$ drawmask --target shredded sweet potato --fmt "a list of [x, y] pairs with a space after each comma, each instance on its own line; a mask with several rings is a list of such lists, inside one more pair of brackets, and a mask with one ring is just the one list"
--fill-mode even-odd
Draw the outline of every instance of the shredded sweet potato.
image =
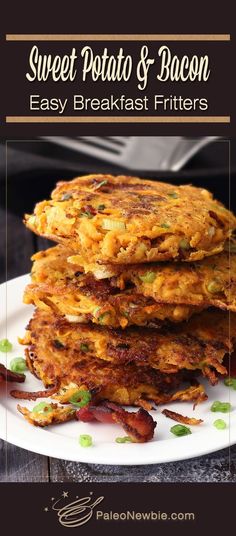
[[172, 411], [168, 409], [164, 409], [162, 412], [166, 417], [183, 424], [194, 425], [198, 425], [202, 423], [204, 421], [201, 419], [197, 419], [193, 417], [184, 416], [176, 412]]

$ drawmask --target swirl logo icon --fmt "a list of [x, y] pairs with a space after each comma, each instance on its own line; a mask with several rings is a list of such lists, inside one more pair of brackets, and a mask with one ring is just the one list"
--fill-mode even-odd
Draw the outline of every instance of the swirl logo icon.
[[103, 501], [104, 497], [101, 496], [94, 500], [92, 496], [86, 496], [88, 497], [79, 498], [63, 506], [60, 505], [61, 499], [56, 500], [52, 506], [52, 510], [57, 511], [58, 519], [61, 525], [65, 527], [75, 528], [83, 525], [87, 523], [91, 518], [93, 514], [95, 507]]

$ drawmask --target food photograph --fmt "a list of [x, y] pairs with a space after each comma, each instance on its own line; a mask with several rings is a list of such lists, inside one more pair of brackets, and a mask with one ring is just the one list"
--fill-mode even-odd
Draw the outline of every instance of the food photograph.
[[[6, 149], [7, 177], [1, 165], [1, 262], [0, 391], [0, 480], [16, 482], [87, 482], [213, 482], [236, 481], [236, 205], [233, 185], [236, 177], [236, 161], [233, 149], [236, 141], [222, 138], [140, 137], [96, 137], [68, 138], [58, 137], [8, 141]], [[4, 160], [5, 146], [0, 144], [1, 154]]]

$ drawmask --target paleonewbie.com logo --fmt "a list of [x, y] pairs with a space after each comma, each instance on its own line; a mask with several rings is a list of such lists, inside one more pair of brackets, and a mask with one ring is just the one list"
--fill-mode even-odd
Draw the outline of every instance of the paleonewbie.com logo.
[[94, 500], [92, 491], [89, 496], [84, 497], [80, 498], [77, 495], [73, 501], [67, 503], [66, 500], [68, 498], [69, 492], [63, 492], [61, 496], [56, 500], [53, 496], [51, 499], [51, 508], [47, 507], [43, 508], [45, 512], [48, 512], [50, 509], [57, 512], [58, 519], [60, 524], [66, 527], [74, 528], [86, 524], [90, 520], [93, 515], [94, 510], [97, 505], [103, 501], [104, 497], [102, 495]]
[[69, 497], [69, 492], [63, 492], [59, 498], [52, 497], [50, 507], [45, 507], [43, 511], [48, 512], [50, 510], [56, 512], [59, 523], [63, 526], [69, 528], [75, 528], [83, 525], [89, 522], [94, 514], [96, 521], [169, 521], [195, 521], [195, 514], [187, 512], [169, 513], [159, 511], [135, 512], [134, 510], [122, 512], [118, 512], [98, 510], [97, 507], [104, 499], [104, 495], [94, 499], [93, 492], [90, 492], [88, 496], [83, 497], [75, 496], [73, 500]]

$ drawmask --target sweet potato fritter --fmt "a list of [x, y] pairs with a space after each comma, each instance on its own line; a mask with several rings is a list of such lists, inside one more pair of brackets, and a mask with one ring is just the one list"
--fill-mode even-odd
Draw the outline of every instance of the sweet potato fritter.
[[164, 409], [162, 412], [166, 417], [178, 422], [183, 423], [181, 424], [198, 425], [200, 424], [204, 421], [201, 419], [197, 419], [193, 417], [190, 417], [184, 416], [176, 412], [172, 411], [168, 409]]
[[43, 427], [47, 426], [51, 424], [57, 424], [70, 421], [76, 418], [76, 411], [71, 406], [63, 407], [53, 403], [47, 403], [46, 411], [40, 410], [42, 411], [31, 411], [25, 407], [23, 407], [18, 404], [17, 407], [18, 411], [22, 414], [29, 423], [39, 427]]
[[[193, 306], [165, 303], [157, 303], [156, 299], [150, 296], [142, 294], [141, 285], [130, 289], [128, 278], [125, 284], [127, 288], [122, 289], [123, 284], [121, 280], [121, 276], [117, 278], [98, 280], [91, 274], [84, 274], [79, 267], [67, 261], [69, 251], [61, 246], [57, 246], [46, 251], [40, 252], [33, 256], [32, 283], [26, 287], [24, 295], [24, 303], [31, 303], [47, 311], [51, 309], [57, 314], [65, 316], [71, 321], [86, 322], [92, 321], [93, 323], [113, 327], [125, 327], [133, 324], [159, 327], [167, 321], [180, 322], [188, 318], [194, 313], [199, 312], [202, 308]], [[148, 287], [153, 287], [149, 283]]]
[[[131, 327], [124, 330], [108, 330], [104, 327], [70, 322], [49, 312], [38, 309], [28, 326], [31, 343], [29, 352], [32, 357], [36, 353], [38, 358], [35, 363], [36, 369], [42, 361], [45, 370], [45, 379], [59, 377], [61, 376], [63, 366], [65, 375], [70, 371], [71, 365], [74, 361], [78, 362], [78, 368], [87, 359], [100, 359], [99, 366], [112, 364], [117, 365], [136, 364], [141, 371], [143, 367], [152, 367], [165, 373], [175, 373], [180, 369], [201, 370], [209, 379], [213, 385], [217, 380], [215, 371], [221, 374], [226, 374], [226, 370], [222, 363], [224, 356], [232, 351], [236, 338], [236, 315], [231, 314], [230, 334], [229, 330], [229, 318], [227, 312], [212, 310], [194, 316], [187, 322], [175, 325], [161, 330]], [[94, 373], [99, 375], [99, 370]]]
[[91, 321], [98, 324], [114, 327], [126, 327], [133, 324], [160, 327], [165, 321], [180, 322], [189, 318], [192, 314], [210, 306], [226, 309], [236, 312], [236, 253], [232, 253], [230, 259], [227, 251], [215, 256], [206, 258], [200, 262], [192, 263], [163, 263], [125, 267], [120, 272], [108, 279], [97, 280], [92, 274], [84, 274], [80, 266], [67, 261], [70, 251], [60, 245], [33, 255], [32, 283], [25, 288], [24, 299], [25, 303], [32, 303], [45, 310], [53, 310], [60, 315], [68, 315], [68, 320], [84, 322]]
[[212, 194], [205, 189], [188, 186], [175, 186], [162, 182], [157, 182], [124, 176], [98, 175], [88, 175], [69, 182], [59, 182], [52, 194], [51, 200], [38, 203], [35, 208], [34, 215], [25, 215], [25, 223], [32, 231], [65, 245], [76, 252], [81, 249], [87, 262], [111, 263], [126, 264], [170, 260], [195, 261], [222, 251], [225, 241], [231, 234], [236, 225], [236, 218], [219, 202], [213, 199]]
[[[42, 380], [45, 386], [55, 385], [56, 382], [60, 382], [60, 390], [52, 397], [62, 403], [68, 402], [72, 395], [80, 388], [95, 391], [98, 399], [106, 399], [124, 405], [139, 405], [145, 407], [143, 401], [150, 400], [159, 403], [175, 400], [192, 400], [197, 403], [205, 398], [204, 389], [197, 384], [193, 372], [176, 370], [176, 374], [168, 374], [152, 368], [142, 358], [142, 351], [140, 355], [140, 362], [136, 364], [134, 356], [126, 360], [121, 360], [113, 364], [105, 359], [95, 358], [95, 345], [94, 350], [90, 347], [87, 339], [80, 336], [81, 325], [73, 325], [73, 333], [69, 323], [56, 320], [53, 315], [38, 310], [30, 323], [29, 328], [32, 343], [26, 351], [27, 361], [31, 363], [31, 368], [36, 376]], [[191, 384], [188, 389], [182, 388], [181, 384], [184, 380]], [[99, 336], [102, 331], [94, 335], [97, 340], [98, 348], [100, 339], [102, 351], [102, 341]]]

